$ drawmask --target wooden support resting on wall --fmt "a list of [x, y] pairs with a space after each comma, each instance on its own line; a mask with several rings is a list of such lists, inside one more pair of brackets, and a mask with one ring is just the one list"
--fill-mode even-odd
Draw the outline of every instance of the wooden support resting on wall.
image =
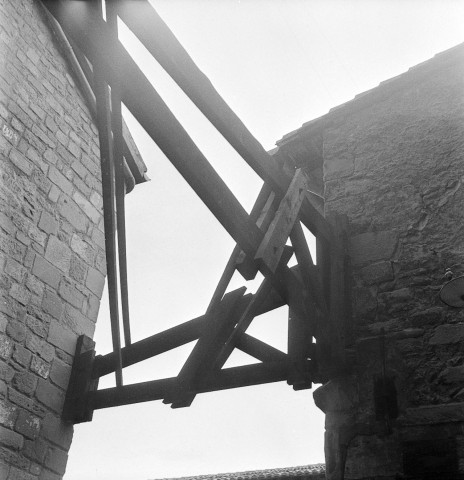
[[[151, 400], [162, 400], [174, 408], [189, 406], [197, 393], [284, 380], [296, 389], [311, 388], [314, 378], [321, 378], [320, 364], [326, 361], [326, 371], [334, 372], [344, 363], [345, 333], [348, 308], [347, 259], [341, 222], [328, 223], [308, 200], [305, 173], [297, 168], [290, 177], [262, 147], [228, 106], [193, 62], [147, 1], [141, 0], [134, 10], [130, 2], [111, 2], [107, 6], [107, 22], [84, 2], [65, 2], [61, 0], [42, 0], [73, 41], [95, 92], [101, 151], [108, 278], [113, 345], [113, 353], [96, 357], [81, 348], [88, 340], [81, 339], [73, 367], [73, 375], [79, 387], [71, 391], [65, 410], [67, 420], [75, 422], [89, 420], [93, 409]], [[135, 343], [130, 342], [127, 273], [125, 250], [125, 213], [123, 172], [125, 149], [121, 103], [125, 105], [230, 235], [237, 243], [204, 315]], [[245, 210], [175, 117], [117, 38], [117, 22], [118, 14], [128, 26], [216, 128], [265, 182], [249, 216]], [[123, 386], [121, 369], [196, 340], [196, 344], [177, 377]], [[246, 334], [254, 317], [284, 305], [289, 305], [288, 354]], [[246, 287], [226, 293], [235, 271], [239, 271], [245, 279], [253, 279], [259, 270], [265, 278], [256, 293], [245, 295]], [[253, 356], [262, 364], [224, 369], [224, 365], [235, 347]], [[313, 261], [304, 235], [302, 223], [317, 237], [317, 266]], [[116, 388], [94, 391], [99, 377], [116, 371]], [[118, 273], [120, 278], [125, 347], [121, 348], [119, 326]], [[288, 263], [294, 253], [299, 264], [289, 269]], [[116, 256], [116, 235], [120, 251]]]

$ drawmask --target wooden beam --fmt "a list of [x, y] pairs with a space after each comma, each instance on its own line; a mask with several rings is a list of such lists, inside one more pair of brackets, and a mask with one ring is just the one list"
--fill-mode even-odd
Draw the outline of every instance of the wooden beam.
[[274, 218], [271, 223], [256, 253], [255, 258], [270, 274], [274, 273], [282, 255], [286, 242], [295, 223], [303, 200], [305, 196], [306, 186], [306, 180], [305, 175], [301, 169], [297, 169], [295, 174], [285, 195], [281, 201]]
[[244, 333], [238, 338], [235, 346], [240, 350], [257, 359], [263, 362], [288, 362], [288, 357], [285, 353], [278, 349], [273, 347], [250, 335]]
[[[253, 209], [250, 214], [256, 222], [256, 224], [261, 231], [265, 233], [273, 217], [275, 209], [275, 195], [267, 184], [264, 184]], [[246, 255], [246, 254], [237, 244], [238, 249], [234, 250], [233, 254], [236, 260], [236, 268], [245, 280], [253, 280], [259, 270], [258, 265], [254, 258]]]
[[[125, 216], [125, 200], [126, 190], [124, 176], [124, 160], [123, 156], [124, 148], [124, 143], [122, 125], [123, 121], [121, 107], [121, 90], [119, 84], [114, 84], [111, 89], [111, 121], [113, 148], [113, 154], [115, 181], [115, 194], [118, 249], [118, 258], [121, 300], [121, 309], [125, 346], [131, 345], [129, 302], [127, 270], [126, 239]], [[117, 2], [108, 2], [106, 6], [106, 20], [109, 27], [109, 31], [114, 41], [118, 39], [118, 31]]]
[[290, 307], [289, 309], [288, 328], [288, 347], [289, 369], [289, 377], [287, 383], [293, 386], [295, 390], [305, 388], [311, 388], [312, 382], [304, 373], [301, 368], [311, 356], [313, 352], [312, 345], [312, 336], [308, 321], [299, 315]]
[[[209, 312], [214, 306], [218, 304], [224, 295], [236, 269], [240, 271], [242, 266], [242, 275], [246, 277], [244, 272], [250, 272], [252, 268], [256, 267], [253, 260], [245, 256], [239, 245], [236, 245], [227, 263], [223, 273], [214, 292], [208, 307], [207, 312]], [[258, 222], [263, 209], [272, 193], [269, 187], [264, 183], [259, 193], [256, 201], [250, 213], [250, 220]], [[246, 267], [246, 265], [251, 265], [250, 267]], [[249, 279], [255, 278], [253, 276]]]
[[314, 265], [303, 230], [300, 222], [296, 222], [290, 234], [290, 239], [295, 252], [296, 259], [297, 259], [302, 280], [307, 290], [312, 296], [324, 316], [328, 316], [328, 309], [321, 278], [318, 267]]
[[172, 403], [173, 409], [190, 405], [195, 395], [188, 393], [193, 390], [200, 375], [204, 377], [211, 371], [214, 362], [226, 339], [227, 339], [252, 299], [252, 295], [246, 295], [247, 302], [241, 300], [246, 290], [245, 286], [225, 295], [223, 299], [218, 306], [212, 309], [208, 314], [207, 326], [193, 349], [184, 365], [181, 369], [178, 376], [180, 391], [174, 392], [166, 397], [165, 403]]
[[[206, 323], [206, 317], [203, 315], [182, 324], [175, 326], [146, 338], [121, 349], [122, 357], [122, 366], [126, 367], [161, 354], [178, 347], [186, 344], [199, 338], [203, 331]], [[108, 374], [114, 371], [114, 353], [110, 353], [103, 356], [97, 356], [93, 373], [93, 377], [100, 377]]]
[[[258, 315], [265, 301], [269, 296], [273, 287], [274, 275], [265, 278], [247, 306], [242, 315], [235, 328], [224, 343], [215, 361], [215, 368], [220, 369], [226, 362], [236, 345], [236, 343], [241, 336], [248, 328], [254, 318]], [[292, 250], [290, 247], [286, 247], [281, 259], [281, 267], [283, 268], [290, 259], [292, 255]]]
[[165, 154], [218, 220], [245, 252], [253, 257], [262, 239], [262, 234], [235, 197], [169, 109], [119, 41], [112, 41], [106, 22], [92, 14], [87, 7], [87, 2], [79, 2], [65, 3], [60, 0], [44, 0], [44, 4], [60, 23], [66, 34], [72, 38], [91, 61], [93, 65], [101, 68], [107, 82], [111, 84], [120, 84], [122, 101]]
[[100, 145], [100, 156], [102, 175], [103, 206], [105, 238], [105, 248], [107, 271], [107, 277], [111, 326], [113, 349], [115, 353], [116, 381], [118, 386], [122, 386], [122, 365], [119, 321], [118, 288], [116, 254], [116, 237], [114, 177], [115, 177], [114, 168], [110, 105], [108, 87], [99, 70], [96, 66], [94, 78], [97, 108], [97, 123]]
[[[137, 8], [133, 8], [133, 2], [122, 2], [120, 13], [121, 18], [147, 49], [192, 101], [250, 166], [279, 196], [283, 196], [289, 186], [289, 179], [285, 177], [273, 158], [269, 155], [218, 93], [208, 79], [195, 64], [188, 54], [150, 4], [146, 0], [142, 0], [137, 3]], [[306, 197], [303, 203], [302, 219], [309, 230], [316, 235], [321, 235], [330, 241], [333, 237], [330, 226], [319, 212], [313, 207]]]
[[[274, 382], [285, 381], [287, 377], [288, 369], [286, 362], [271, 362], [224, 369], [211, 377], [203, 379], [194, 393], [202, 393]], [[89, 395], [94, 409], [98, 409], [143, 402], [163, 399], [167, 394], [178, 386], [178, 379], [174, 377], [124, 386], [120, 388], [111, 388], [103, 389]]]

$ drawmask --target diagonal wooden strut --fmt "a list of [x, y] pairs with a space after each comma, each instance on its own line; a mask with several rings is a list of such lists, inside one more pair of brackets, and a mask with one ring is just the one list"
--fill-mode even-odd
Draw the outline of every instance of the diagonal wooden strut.
[[[137, 9], [131, 8], [130, 2], [123, 3], [120, 12], [121, 18], [158, 62], [170, 75], [199, 109], [250, 166], [279, 196], [284, 194], [288, 187], [289, 182], [282, 173], [274, 160], [254, 137], [218, 93], [208, 79], [195, 64], [179, 42], [147, 0], [140, 0]], [[332, 229], [322, 216], [305, 197], [302, 212], [302, 220], [310, 231], [332, 241], [334, 240]]]

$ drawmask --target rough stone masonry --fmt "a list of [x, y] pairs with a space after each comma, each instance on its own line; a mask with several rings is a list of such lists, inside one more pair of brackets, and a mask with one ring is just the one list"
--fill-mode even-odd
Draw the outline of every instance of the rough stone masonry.
[[64, 474], [73, 431], [72, 426], [61, 423], [60, 416], [77, 338], [80, 334], [93, 335], [105, 278], [105, 263], [98, 137], [90, 112], [48, 27], [40, 6], [32, 0], [5, 0], [0, 3], [0, 250], [0, 436], [0, 478], [11, 480], [58, 480]]
[[325, 214], [329, 220], [335, 214], [347, 215], [349, 223], [353, 312], [350, 348], [356, 353], [351, 374], [335, 378], [314, 393], [316, 404], [326, 412], [326, 478], [369, 479], [464, 479], [464, 310], [448, 307], [439, 301], [438, 293], [444, 282], [445, 268], [450, 267], [456, 276], [464, 273], [464, 43], [441, 54], [380, 85], [284, 137], [276, 154], [282, 162], [303, 167], [312, 179], [312, 188], [325, 196]]

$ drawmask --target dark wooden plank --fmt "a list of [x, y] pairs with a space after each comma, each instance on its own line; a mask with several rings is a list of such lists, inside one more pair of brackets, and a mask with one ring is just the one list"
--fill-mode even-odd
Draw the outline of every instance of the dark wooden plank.
[[44, 0], [44, 4], [60, 23], [65, 33], [73, 39], [93, 64], [101, 66], [106, 81], [111, 84], [121, 84], [122, 101], [219, 221], [245, 252], [253, 257], [262, 239], [262, 234], [226, 185], [166, 105], [120, 42], [113, 42], [105, 22], [93, 15], [78, 2], [66, 3], [59, 0]]
[[255, 258], [270, 273], [274, 273], [278, 265], [286, 243], [295, 222], [296, 222], [301, 205], [305, 195], [306, 185], [306, 177], [302, 170], [298, 169], [295, 174], [285, 195], [281, 201], [274, 218], [271, 223], [256, 253]]
[[108, 88], [99, 68], [95, 65], [95, 87], [97, 110], [97, 125], [99, 133], [103, 199], [106, 261], [107, 267], [107, 279], [109, 298], [110, 315], [113, 349], [115, 353], [116, 381], [118, 386], [122, 386], [122, 366], [119, 321], [118, 289], [116, 255], [116, 240], [114, 176], [113, 148], [111, 126], [110, 102]]
[[[214, 88], [208, 79], [195, 64], [170, 30], [153, 8], [146, 0], [141, 0], [134, 9], [131, 2], [123, 3], [120, 13], [122, 19], [147, 49], [209, 120], [262, 179], [271, 186], [274, 191], [283, 196], [289, 186], [289, 179], [285, 177], [274, 160], [254, 137]], [[307, 227], [316, 235], [321, 235], [328, 239], [333, 238], [330, 226], [319, 212], [305, 198], [302, 219]]]
[[[255, 269], [254, 274], [248, 279], [252, 279], [256, 274], [257, 269], [254, 261], [250, 257], [246, 257], [239, 245], [236, 245], [227, 263], [223, 273], [214, 292], [208, 307], [207, 312], [208, 312], [221, 301], [222, 297], [223, 297], [236, 269], [240, 271], [245, 278], [247, 278], [245, 272], [250, 272]], [[259, 222], [262, 213], [262, 209], [265, 207], [272, 192], [268, 186], [264, 184], [259, 193], [256, 201], [250, 213], [250, 220]], [[250, 265], [249, 267], [245, 265]]]
[[65, 422], [72, 423], [78, 423], [92, 421], [93, 410], [90, 393], [96, 391], [98, 386], [98, 379], [92, 379], [92, 373], [95, 356], [95, 342], [89, 337], [83, 335], [78, 338], [69, 382], [62, 413], [62, 418]]
[[[186, 344], [199, 338], [204, 329], [206, 322], [206, 316], [203, 315], [184, 323], [175, 326], [146, 338], [121, 349], [123, 367], [127, 367]], [[95, 364], [94, 377], [100, 377], [108, 374], [114, 371], [114, 352], [101, 356], [97, 356]]]
[[284, 362], [288, 361], [287, 355], [279, 349], [273, 347], [250, 335], [244, 333], [237, 339], [236, 346], [237, 348], [247, 354], [263, 362]]
[[[286, 380], [288, 372], [287, 362], [271, 362], [259, 364], [228, 368], [222, 370], [211, 377], [203, 379], [196, 389], [196, 393], [202, 393], [282, 381]], [[99, 409], [156, 400], [160, 400], [165, 397], [168, 392], [176, 388], [178, 380], [174, 377], [124, 386], [120, 388], [109, 388], [100, 390], [90, 395], [94, 409]]]
[[325, 297], [321, 278], [318, 267], [314, 265], [308, 245], [300, 222], [296, 222], [290, 234], [290, 239], [295, 251], [295, 255], [299, 266], [299, 270], [303, 282], [307, 290], [312, 296], [316, 302], [318, 307], [324, 316], [328, 316], [328, 308]]
[[[253, 209], [250, 215], [251, 218], [256, 219], [256, 224], [264, 234], [268, 228], [271, 221], [274, 216], [276, 199], [274, 192], [270, 191], [270, 187], [264, 184]], [[239, 254], [236, 257], [236, 268], [245, 280], [251, 280], [255, 278], [258, 271], [259, 270], [257, 262], [251, 257], [246, 255], [243, 251], [239, 250]], [[262, 200], [267, 198], [264, 204]]]
[[[237, 324], [225, 342], [217, 356], [215, 363], [215, 368], [220, 369], [225, 363], [235, 347], [238, 340], [248, 328], [254, 318], [258, 315], [262, 308], [262, 306], [271, 293], [273, 286], [273, 277], [276, 275], [272, 275], [269, 277], [264, 278], [260, 286], [243, 313]], [[290, 247], [286, 247], [281, 258], [281, 266], [285, 265], [290, 259], [292, 255], [292, 250]]]
[[311, 356], [313, 352], [312, 345], [312, 337], [308, 322], [298, 314], [290, 307], [289, 309], [288, 330], [288, 347], [289, 369], [289, 376], [287, 380], [288, 384], [293, 386], [295, 390], [306, 388], [311, 388], [312, 384], [311, 379], [306, 376], [303, 367]]
[[[165, 398], [164, 403], [172, 403], [172, 408], [176, 408], [189, 406], [193, 400], [195, 395], [191, 393], [194, 389], [199, 377], [206, 376], [212, 370], [214, 362], [224, 342], [229, 336], [240, 318], [252, 299], [252, 295], [243, 296], [246, 290], [245, 286], [225, 295], [222, 302], [208, 313], [207, 325], [184, 365], [179, 372], [178, 377], [180, 387], [179, 391], [173, 392]], [[246, 303], [241, 298], [247, 298]]]
[[[119, 270], [122, 320], [125, 344], [127, 346], [131, 344], [129, 301], [127, 270], [126, 239], [125, 216], [125, 199], [126, 189], [124, 175], [124, 160], [123, 156], [124, 144], [122, 125], [121, 98], [121, 89], [119, 84], [113, 84], [111, 91], [111, 121], [113, 145], [113, 155], [115, 179], [115, 183], [116, 223], [117, 227]], [[109, 28], [109, 32], [115, 42], [118, 38], [118, 8], [119, 2], [108, 2], [106, 5], [106, 21]]]

